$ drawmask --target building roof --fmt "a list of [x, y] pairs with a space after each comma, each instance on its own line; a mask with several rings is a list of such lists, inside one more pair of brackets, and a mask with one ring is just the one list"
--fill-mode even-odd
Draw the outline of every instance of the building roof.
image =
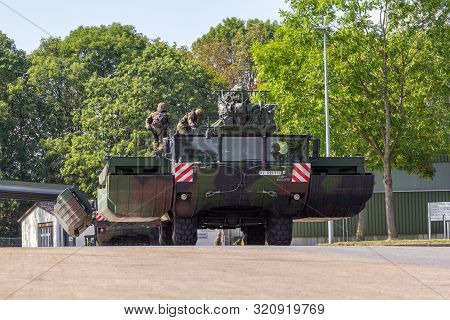
[[52, 201], [56, 200], [57, 196], [66, 189], [71, 187], [70, 186], [61, 184], [36, 183], [30, 182], [16, 181], [0, 180], [0, 199], [15, 199], [19, 200], [42, 201]]
[[38, 207], [44, 210], [50, 214], [53, 215], [53, 212], [55, 204], [54, 202], [36, 202], [33, 206], [28, 209], [18, 220], [19, 223], [21, 223], [30, 213], [34, 211], [34, 209]]
[[54, 210], [55, 202], [38, 202], [37, 205], [38, 206], [43, 209], [49, 212], [49, 213], [53, 213]]

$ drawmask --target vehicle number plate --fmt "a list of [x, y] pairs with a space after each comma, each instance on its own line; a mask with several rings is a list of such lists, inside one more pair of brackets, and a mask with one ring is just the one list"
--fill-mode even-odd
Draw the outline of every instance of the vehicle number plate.
[[282, 171], [259, 171], [259, 175], [264, 176], [277, 176], [282, 175]]

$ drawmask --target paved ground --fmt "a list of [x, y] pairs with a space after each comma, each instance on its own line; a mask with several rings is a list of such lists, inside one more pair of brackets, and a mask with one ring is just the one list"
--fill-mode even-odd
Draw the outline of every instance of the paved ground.
[[399, 247], [199, 247], [87, 247], [83, 248], [0, 248], [0, 298], [5, 299], [450, 299], [450, 248]]

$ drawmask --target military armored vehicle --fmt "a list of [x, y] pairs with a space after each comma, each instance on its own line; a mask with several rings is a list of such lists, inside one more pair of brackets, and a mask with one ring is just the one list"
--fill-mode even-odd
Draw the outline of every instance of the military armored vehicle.
[[152, 157], [109, 157], [99, 179], [97, 201], [92, 205], [75, 186], [67, 188], [58, 195], [54, 213], [63, 223], [70, 235], [78, 235], [91, 224], [95, 223], [98, 244], [111, 244], [111, 235], [115, 235], [124, 240], [131, 235], [122, 226], [142, 224], [142, 234], [148, 234], [150, 226], [159, 226], [159, 244], [164, 245], [196, 245], [198, 228], [222, 229], [242, 228], [248, 245], [290, 245], [292, 238], [292, 225], [295, 220], [320, 221], [354, 216], [362, 210], [373, 192], [374, 175], [365, 172], [363, 157], [320, 157], [320, 141], [308, 135], [285, 135], [277, 133], [275, 119], [276, 105], [267, 103], [265, 91], [246, 91], [236, 87], [232, 91], [218, 91], [219, 119], [214, 123], [185, 135], [176, 134], [164, 139], [164, 151]]
[[54, 213], [61, 221], [69, 235], [77, 236], [93, 223], [96, 231], [96, 240], [98, 245], [118, 245], [159, 244], [159, 227], [161, 216], [171, 209], [172, 196], [171, 191], [173, 184], [170, 163], [168, 159], [157, 157], [107, 157], [105, 165], [99, 176], [97, 194], [97, 199], [90, 203], [82, 193], [75, 187], [65, 189], [57, 198]]
[[[292, 239], [292, 225], [294, 220], [327, 220], [354, 216], [362, 210], [373, 192], [374, 176], [364, 171], [364, 161], [363, 157], [319, 158], [319, 140], [307, 135], [287, 135], [277, 134], [274, 116], [276, 105], [266, 103], [266, 91], [245, 91], [235, 87], [234, 90], [218, 92], [219, 119], [203, 133], [176, 135], [166, 142], [166, 156], [172, 160], [174, 179], [172, 208], [168, 213], [168, 221], [162, 222], [161, 237], [168, 240], [172, 236], [175, 245], [195, 245], [198, 228], [227, 229], [241, 227], [249, 244], [260, 245], [289, 245]], [[260, 103], [251, 103], [252, 96], [262, 96]]]

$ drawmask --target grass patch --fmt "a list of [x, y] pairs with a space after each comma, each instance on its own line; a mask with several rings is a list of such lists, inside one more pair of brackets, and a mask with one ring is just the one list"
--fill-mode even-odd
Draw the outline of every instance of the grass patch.
[[319, 244], [322, 246], [450, 246], [450, 239], [444, 239], [422, 240], [409, 240], [404, 239], [400, 240], [393, 240], [371, 241], [364, 241], [342, 242], [338, 242], [331, 244]]

